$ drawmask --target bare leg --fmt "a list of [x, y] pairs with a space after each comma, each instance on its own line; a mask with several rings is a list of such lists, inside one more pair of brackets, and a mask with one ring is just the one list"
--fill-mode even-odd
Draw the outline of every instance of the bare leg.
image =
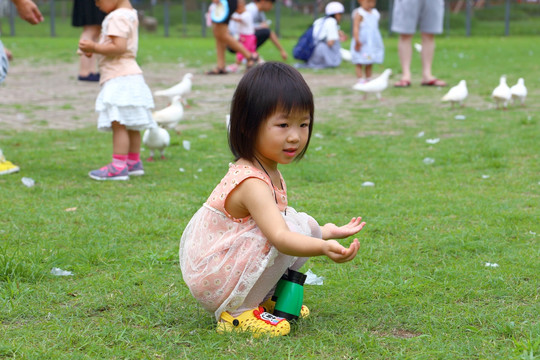
[[363, 75], [362, 66], [361, 64], [356, 64], [355, 71], [356, 69], [356, 75], [359, 80], [362, 79]]
[[128, 149], [129, 153], [140, 153], [141, 143], [141, 136], [140, 131], [138, 131], [128, 130], [129, 142], [129, 147]]
[[[90, 57], [80, 56], [79, 71], [79, 75], [82, 77], [87, 77], [91, 73], [96, 72], [96, 56], [94, 55]], [[92, 40], [98, 42], [101, 29], [101, 25], [88, 25], [83, 27], [83, 31], [80, 37], [81, 40], [84, 39]]]
[[229, 34], [227, 24], [214, 24], [213, 29], [215, 39], [216, 43], [217, 59], [217, 69], [225, 69], [225, 56], [226, 46], [230, 47], [233, 51], [241, 53], [248, 61], [252, 57], [252, 53], [250, 52], [240, 43]]
[[399, 39], [398, 46], [398, 51], [401, 64], [402, 68], [402, 80], [410, 82], [411, 78], [411, 72], [410, 70], [412, 54], [412, 39], [413, 35], [407, 34], [401, 34]]
[[434, 35], [430, 34], [422, 33], [422, 50], [421, 54], [422, 62], [422, 79], [425, 83], [434, 79], [434, 77], [432, 74], [432, 65], [434, 54], [435, 48], [435, 44]]
[[127, 155], [130, 147], [130, 137], [127, 130], [125, 126], [118, 123], [117, 121], [112, 122], [113, 140], [113, 154], [120, 155]]
[[372, 76], [372, 64], [368, 64], [370, 65], [365, 65], [365, 69], [366, 79], [370, 79]]

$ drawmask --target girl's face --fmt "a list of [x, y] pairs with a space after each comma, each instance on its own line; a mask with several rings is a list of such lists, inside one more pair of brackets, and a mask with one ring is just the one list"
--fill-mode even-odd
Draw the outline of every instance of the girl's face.
[[237, 11], [240, 13], [245, 11], [245, 1], [243, 0], [239, 0], [237, 3]]
[[369, 11], [376, 7], [376, 0], [358, 0], [359, 3], [362, 8]]
[[309, 126], [311, 121], [310, 116], [308, 111], [293, 111], [288, 114], [279, 110], [263, 122], [260, 126], [255, 144], [255, 155], [262, 163], [274, 167], [278, 164], [287, 164], [291, 162], [300, 154], [307, 144], [309, 137]]
[[98, 8], [102, 11], [106, 13], [109, 13], [117, 8], [118, 2], [118, 0], [95, 0], [95, 3]]

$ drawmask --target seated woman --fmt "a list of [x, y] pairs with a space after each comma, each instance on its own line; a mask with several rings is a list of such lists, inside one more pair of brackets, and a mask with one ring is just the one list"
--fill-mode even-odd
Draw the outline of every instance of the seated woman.
[[313, 68], [327, 68], [336, 67], [341, 64], [342, 58], [340, 50], [341, 46], [341, 41], [346, 41], [346, 35], [340, 30], [339, 26], [344, 10], [344, 6], [339, 2], [334, 1], [327, 4], [325, 8], [325, 12], [326, 16], [315, 20], [313, 27], [313, 37], [317, 44], [312, 55], [306, 63], [306, 67]]

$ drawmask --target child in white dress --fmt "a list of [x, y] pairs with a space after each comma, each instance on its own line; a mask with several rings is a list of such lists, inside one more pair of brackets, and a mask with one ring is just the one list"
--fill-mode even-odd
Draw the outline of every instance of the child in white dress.
[[98, 60], [101, 74], [100, 83], [102, 87], [97, 99], [95, 109], [99, 113], [98, 124], [99, 131], [113, 131], [113, 158], [111, 163], [99, 169], [90, 172], [89, 176], [96, 180], [128, 180], [130, 176], [144, 175], [144, 169], [140, 159], [141, 137], [140, 131], [149, 127], [156, 126], [151, 114], [154, 104], [151, 92], [144, 80], [141, 69], [136, 62], [136, 56], [138, 48], [138, 18], [137, 13], [128, 0], [96, 0], [96, 5], [103, 11], [108, 14], [103, 21], [99, 43], [89, 40], [80, 40], [79, 45], [79, 50], [87, 56], [99, 55]]
[[384, 59], [384, 46], [381, 34], [379, 30], [379, 24], [380, 14], [376, 8], [376, 0], [358, 0], [359, 7], [353, 11], [353, 36], [351, 42], [351, 49], [352, 63], [356, 65], [356, 74], [359, 82], [363, 83], [371, 80], [373, 64], [381, 64]]
[[[271, 314], [274, 305], [271, 300], [275, 285], [288, 269], [297, 270], [307, 261], [307, 257], [325, 255], [337, 263], [348, 262], [356, 256], [359, 246], [357, 238], [346, 248], [333, 239], [350, 237], [360, 231], [365, 224], [356, 216], [346, 225], [339, 227], [333, 224], [319, 226], [316, 220], [307, 214], [297, 212], [287, 204], [287, 189], [277, 164], [288, 164], [301, 158], [306, 151], [313, 128], [313, 97], [308, 85], [297, 70], [283, 63], [269, 62], [249, 70], [239, 83], [231, 104], [229, 143], [235, 162], [204, 204], [192, 218], [184, 230], [180, 245], [180, 264], [183, 278], [193, 295], [206, 310], [214, 314], [220, 332], [239, 330], [272, 336], [287, 335], [290, 330], [289, 321]], [[305, 316], [308, 312], [305, 306], [302, 310]]]

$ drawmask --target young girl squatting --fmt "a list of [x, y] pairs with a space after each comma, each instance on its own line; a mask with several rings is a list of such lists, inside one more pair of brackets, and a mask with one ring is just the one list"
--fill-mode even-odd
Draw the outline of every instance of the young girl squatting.
[[272, 315], [273, 306], [271, 297], [278, 281], [288, 268], [297, 270], [312, 256], [327, 256], [338, 264], [352, 260], [357, 254], [359, 243], [356, 238], [347, 248], [333, 239], [346, 238], [359, 232], [365, 224], [360, 217], [354, 217], [344, 227], [329, 223], [320, 227], [315, 219], [288, 206], [286, 185], [278, 168], [278, 164], [288, 164], [303, 157], [307, 149], [313, 126], [314, 103], [312, 93], [300, 73], [290, 66], [282, 63], [269, 62], [251, 69], [241, 80], [234, 94], [231, 106], [229, 145], [235, 159], [227, 173], [204, 204], [192, 218], [183, 233], [180, 244], [180, 265], [184, 280], [193, 295], [204, 308], [215, 315], [220, 332], [236, 330], [276, 336], [289, 334], [290, 326], [287, 320]]
[[141, 137], [140, 131], [155, 125], [151, 114], [154, 104], [151, 92], [144, 80], [141, 69], [136, 62], [136, 56], [138, 48], [138, 20], [137, 13], [128, 0], [96, 0], [96, 5], [104, 12], [108, 14], [103, 21], [99, 43], [89, 40], [80, 40], [79, 45], [81, 52], [90, 57], [98, 54], [101, 90], [96, 101], [95, 110], [99, 113], [98, 126], [99, 131], [113, 131], [113, 158], [111, 163], [99, 169], [90, 172], [89, 176], [96, 180], [128, 180], [130, 176], [144, 175], [144, 169], [140, 159]]

